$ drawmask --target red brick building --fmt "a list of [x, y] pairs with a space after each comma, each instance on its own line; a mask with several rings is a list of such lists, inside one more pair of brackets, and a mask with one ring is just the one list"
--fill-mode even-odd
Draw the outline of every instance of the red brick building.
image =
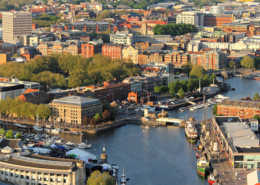
[[182, 65], [186, 65], [189, 60], [189, 54], [188, 54], [181, 52], [173, 52], [175, 53], [166, 54], [164, 57], [164, 62], [171, 63], [173, 63], [176, 68], [181, 68]]
[[117, 44], [104, 44], [102, 47], [102, 55], [108, 56], [112, 58], [113, 59], [117, 58], [121, 59], [122, 57], [122, 53], [123, 45]]
[[250, 119], [254, 117], [256, 115], [260, 115], [260, 102], [256, 101], [235, 100], [225, 100], [222, 102], [217, 104], [217, 112], [219, 115], [226, 116], [237, 116], [242, 119]]
[[38, 89], [27, 89], [24, 93], [19, 96], [22, 101], [25, 102], [29, 102], [34, 104], [38, 104], [45, 103], [49, 101], [49, 96], [46, 92], [37, 90]]
[[128, 94], [131, 90], [131, 85], [129, 84], [124, 83], [120, 83], [109, 85], [109, 84], [105, 82], [104, 85], [105, 86], [100, 87], [90, 86], [86, 88], [92, 89], [95, 95], [95, 99], [96, 98], [100, 99], [105, 100], [108, 102], [114, 102], [112, 101], [127, 99], [128, 95]]
[[233, 14], [205, 14], [204, 17], [204, 26], [221, 26], [225, 23], [231, 23], [233, 19]]
[[247, 32], [248, 28], [249, 28], [249, 24], [237, 23], [226, 23], [222, 24], [222, 31], [227, 32], [231, 32], [229, 31], [234, 32]]
[[84, 58], [88, 58], [93, 57], [93, 55], [98, 53], [98, 45], [96, 45], [87, 43], [85, 44], [81, 44], [81, 54]]
[[147, 92], [146, 92], [142, 90], [141, 91], [133, 92], [128, 93], [128, 101], [130, 101], [138, 103], [140, 102], [140, 98], [143, 97], [147, 96]]

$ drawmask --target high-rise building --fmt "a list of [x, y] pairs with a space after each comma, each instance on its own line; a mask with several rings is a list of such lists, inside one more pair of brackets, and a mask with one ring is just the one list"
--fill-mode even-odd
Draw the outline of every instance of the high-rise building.
[[177, 15], [176, 18], [176, 23], [179, 24], [191, 24], [197, 26], [204, 26], [204, 15], [200, 13], [196, 12], [186, 11], [188, 12], [182, 12], [182, 13]]
[[29, 12], [3, 12], [2, 15], [2, 21], [3, 41], [11, 43], [21, 39], [22, 37], [23, 36], [32, 34], [32, 14]]

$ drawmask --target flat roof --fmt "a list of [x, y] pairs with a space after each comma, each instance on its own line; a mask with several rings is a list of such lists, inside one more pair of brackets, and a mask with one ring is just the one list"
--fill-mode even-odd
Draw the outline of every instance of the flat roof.
[[225, 122], [223, 123], [226, 133], [227, 133], [227, 137], [233, 141], [233, 145], [236, 147], [258, 147], [259, 145], [259, 140], [252, 130], [250, 128], [247, 123], [243, 122]]
[[56, 99], [53, 100], [53, 103], [69, 104], [76, 105], [85, 105], [99, 103], [101, 102], [97, 99], [91, 98], [89, 98], [78, 96], [69, 96], [65, 97]]

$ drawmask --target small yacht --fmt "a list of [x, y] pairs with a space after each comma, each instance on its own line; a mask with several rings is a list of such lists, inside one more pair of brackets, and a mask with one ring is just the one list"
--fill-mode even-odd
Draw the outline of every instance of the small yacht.
[[51, 132], [51, 133], [55, 134], [59, 134], [61, 131], [61, 129], [59, 128], [54, 128], [56, 129], [52, 129]]
[[36, 132], [42, 132], [43, 130], [43, 128], [37, 125], [34, 125], [33, 128]]
[[25, 128], [26, 130], [27, 126], [26, 125], [18, 124], [20, 123], [16, 123], [13, 125], [19, 128]]
[[217, 99], [229, 99], [229, 97], [226, 97], [220, 94], [219, 94], [214, 97]]

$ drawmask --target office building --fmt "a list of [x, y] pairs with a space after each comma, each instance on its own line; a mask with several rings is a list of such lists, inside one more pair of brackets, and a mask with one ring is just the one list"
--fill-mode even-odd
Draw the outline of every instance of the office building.
[[77, 96], [68, 96], [62, 98], [54, 99], [49, 105], [52, 111], [51, 119], [54, 120], [58, 120], [62, 122], [65, 122], [75, 124], [82, 124], [84, 116], [86, 116], [90, 118], [94, 117], [97, 113], [102, 114], [103, 110], [103, 106], [101, 102], [97, 99], [88, 98]]
[[221, 26], [225, 23], [231, 23], [234, 19], [233, 14], [205, 14], [204, 17], [204, 26]]
[[21, 36], [30, 35], [32, 34], [32, 14], [28, 12], [2, 12], [2, 23], [3, 37], [3, 41], [6, 42], [10, 43], [18, 41], [23, 37]]
[[6, 98], [7, 97], [14, 98], [21, 95], [25, 90], [25, 88], [23, 84], [15, 83], [4, 82], [0, 82], [0, 100], [5, 100]]
[[233, 168], [240, 170], [245, 170], [256, 169], [260, 167], [260, 154], [259, 139], [250, 128], [247, 122], [243, 122], [240, 118], [236, 117], [226, 117], [218, 116], [213, 118], [212, 122], [214, 129], [215, 133], [215, 137], [223, 150], [226, 151], [225, 154], [231, 164]]
[[254, 117], [256, 115], [260, 115], [260, 102], [256, 101], [235, 100], [225, 100], [222, 102], [217, 104], [217, 112], [219, 115], [228, 116], [236, 116], [242, 119], [250, 119]]
[[210, 6], [209, 11], [210, 14], [224, 14], [225, 12], [225, 7], [223, 6]]
[[122, 33], [118, 33], [116, 34], [110, 34], [110, 43], [114, 44], [118, 44], [131, 45], [133, 44], [133, 34]]
[[176, 23], [179, 24], [191, 24], [197, 26], [204, 26], [204, 15], [200, 13], [194, 12], [182, 12], [182, 13], [177, 15], [176, 18]]

